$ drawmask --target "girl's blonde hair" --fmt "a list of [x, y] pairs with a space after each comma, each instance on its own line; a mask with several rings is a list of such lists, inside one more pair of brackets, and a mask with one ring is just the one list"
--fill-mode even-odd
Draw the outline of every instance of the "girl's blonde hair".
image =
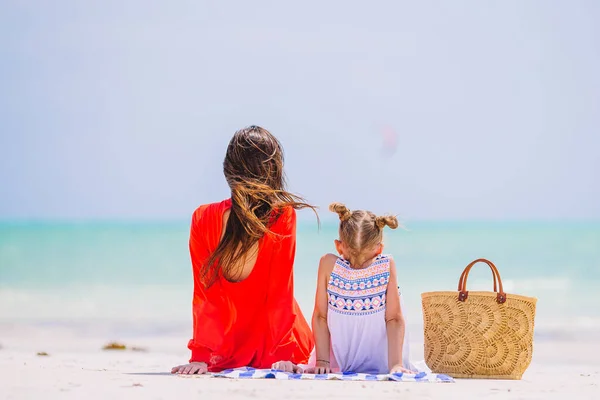
[[383, 229], [386, 225], [392, 229], [396, 229], [399, 225], [397, 218], [394, 216], [377, 216], [370, 211], [358, 210], [350, 211], [343, 203], [333, 203], [329, 205], [329, 210], [338, 214], [340, 220], [339, 235], [340, 239], [345, 245], [351, 254], [343, 254], [351, 264], [360, 267], [367, 261], [370, 255], [365, 254], [366, 251], [381, 243], [383, 239]]

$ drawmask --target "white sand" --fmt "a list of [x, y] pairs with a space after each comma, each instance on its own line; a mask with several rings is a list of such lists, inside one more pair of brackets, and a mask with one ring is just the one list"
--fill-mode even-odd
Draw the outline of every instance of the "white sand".
[[[428, 399], [432, 398], [449, 399], [564, 399], [567, 395], [575, 399], [600, 399], [600, 343], [589, 342], [547, 341], [536, 344], [533, 362], [521, 381], [459, 380], [454, 384], [375, 382], [231, 380], [195, 376], [187, 377], [170, 375], [169, 371], [172, 366], [187, 361], [186, 337], [164, 338], [129, 338], [123, 341], [126, 345], [148, 347], [148, 352], [118, 351], [102, 351], [101, 347], [108, 341], [101, 339], [76, 337], [38, 329], [15, 332], [0, 325], [0, 399], [78, 399], [91, 400], [125, 398], [130, 399], [246, 399], [250, 398], [271, 399]], [[411, 351], [422, 354], [422, 347], [415, 343]], [[49, 352], [47, 357], [36, 356], [37, 351]]]

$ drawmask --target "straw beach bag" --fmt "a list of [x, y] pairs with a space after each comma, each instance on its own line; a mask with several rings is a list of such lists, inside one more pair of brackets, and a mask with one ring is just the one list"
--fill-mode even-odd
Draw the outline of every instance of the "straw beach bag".
[[[424, 346], [426, 363], [433, 372], [446, 374], [456, 378], [520, 379], [532, 360], [534, 321], [537, 299], [528, 297], [504, 293], [500, 275], [494, 264], [484, 259], [479, 259], [470, 263], [464, 270], [459, 280], [458, 291], [445, 291], [421, 293], [424, 322]], [[486, 263], [493, 272], [494, 292], [477, 291], [467, 292], [467, 280], [469, 272], [474, 265], [480, 262]]]

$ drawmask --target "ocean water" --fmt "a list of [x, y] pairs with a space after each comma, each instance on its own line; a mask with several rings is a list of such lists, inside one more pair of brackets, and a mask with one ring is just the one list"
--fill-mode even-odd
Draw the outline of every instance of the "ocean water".
[[[7, 326], [58, 326], [85, 333], [109, 334], [114, 336], [175, 334], [191, 331], [191, 302], [192, 280], [187, 244], [189, 227], [186, 222], [162, 223], [13, 223], [0, 223], [0, 337]], [[420, 292], [439, 290], [456, 290], [459, 275], [470, 261], [481, 257], [491, 259], [499, 268], [506, 292], [537, 297], [536, 334], [539, 339], [561, 337], [596, 337], [600, 331], [600, 223], [508, 222], [414, 222], [407, 225], [406, 229], [386, 232], [385, 252], [393, 255], [397, 264], [400, 284], [407, 306], [406, 313], [412, 336], [419, 337], [422, 322]], [[334, 250], [333, 241], [337, 236], [337, 222], [324, 222], [319, 230], [314, 222], [303, 222], [298, 225], [294, 291], [308, 319], [312, 310], [318, 261], [321, 255]], [[483, 264], [473, 269], [468, 282], [470, 290], [492, 290], [491, 274], [487, 266]]]

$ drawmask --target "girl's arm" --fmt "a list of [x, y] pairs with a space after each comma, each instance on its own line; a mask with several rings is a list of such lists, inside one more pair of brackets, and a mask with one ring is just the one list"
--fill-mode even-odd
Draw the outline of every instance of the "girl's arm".
[[330, 334], [327, 323], [328, 301], [327, 287], [330, 275], [332, 271], [337, 257], [332, 254], [327, 254], [321, 258], [319, 266], [314, 310], [312, 320], [312, 326], [316, 350], [316, 362], [315, 373], [330, 373]]
[[402, 372], [411, 372], [402, 366], [403, 345], [405, 333], [405, 323], [400, 304], [400, 300], [398, 288], [396, 268], [394, 260], [390, 258], [390, 276], [387, 288], [386, 299], [386, 316], [385, 314], [388, 343], [388, 365], [391, 373]]

